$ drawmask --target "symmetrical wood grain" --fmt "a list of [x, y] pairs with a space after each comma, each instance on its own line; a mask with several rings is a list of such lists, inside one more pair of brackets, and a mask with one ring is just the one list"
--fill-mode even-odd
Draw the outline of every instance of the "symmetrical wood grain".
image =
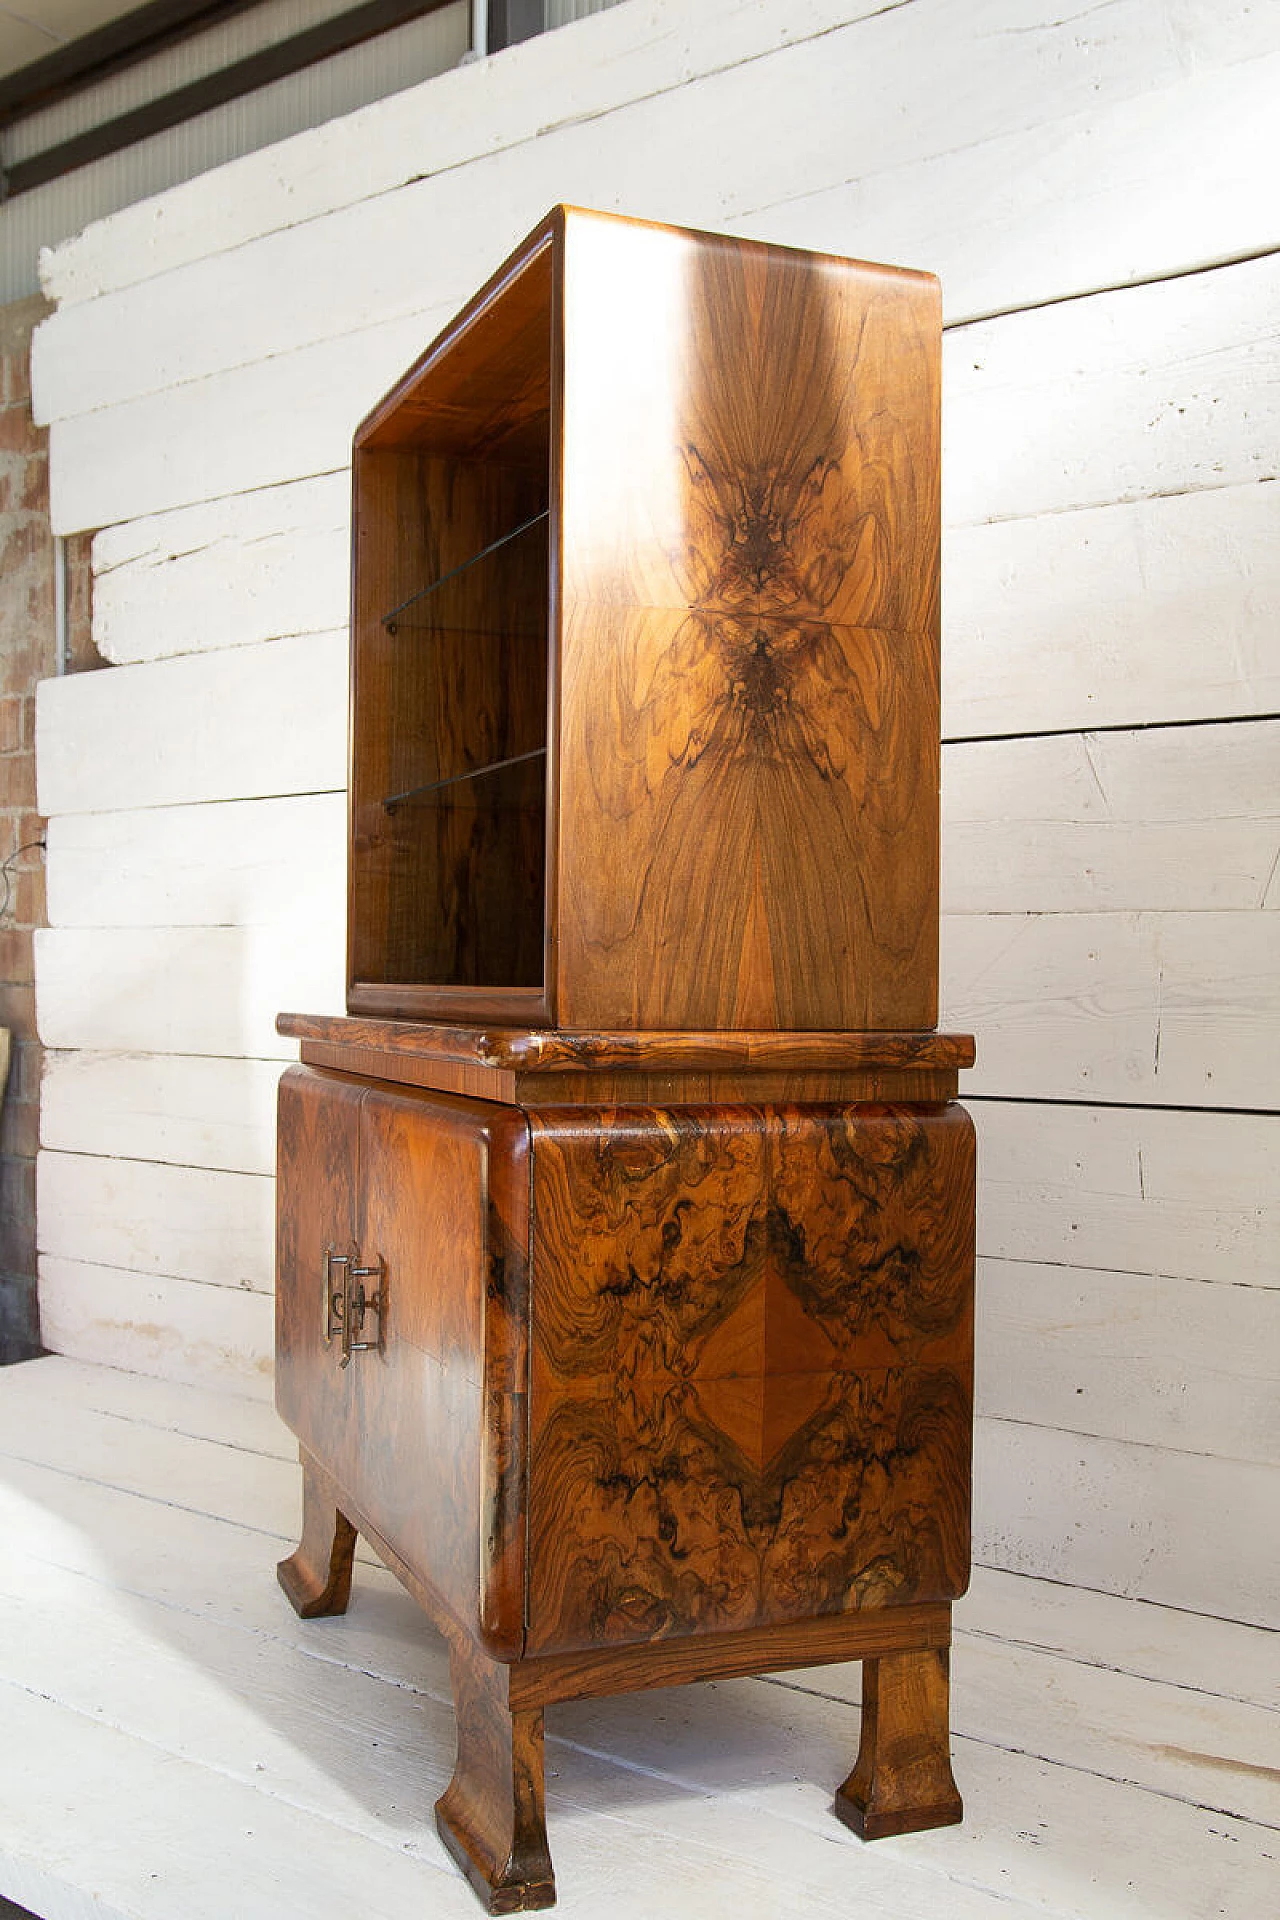
[[[520, 1017], [510, 994], [541, 991], [545, 1017], [564, 1028], [927, 1029], [936, 1019], [940, 296], [931, 276], [557, 208], [376, 409], [355, 437], [354, 496], [352, 913], [348, 1005], [355, 1012]], [[386, 612], [545, 507], [541, 571], [506, 548], [438, 602], [419, 601], [422, 632], [388, 632]], [[547, 758], [386, 814], [384, 796], [543, 748]]]
[[863, 1606], [953, 1598], [967, 1580], [973, 1177], [970, 1127], [961, 1109], [567, 1110], [533, 1116], [535, 1217], [531, 1399], [529, 1651], [540, 1653], [786, 1620]]
[[566, 219], [556, 1018], [565, 1026], [930, 1027], [936, 1015], [938, 444], [939, 297], [931, 278], [573, 212]]

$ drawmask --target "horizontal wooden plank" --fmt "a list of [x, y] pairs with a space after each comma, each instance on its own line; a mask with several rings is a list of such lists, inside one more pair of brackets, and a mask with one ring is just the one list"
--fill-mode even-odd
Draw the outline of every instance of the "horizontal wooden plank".
[[[1205, 1814], [1182, 1798], [1207, 1779], [1255, 1815], [1268, 1813], [1267, 1717], [1157, 1676], [1154, 1687], [1080, 1664], [1081, 1622], [1105, 1624], [1103, 1660], [1187, 1661], [1221, 1673], [1253, 1640], [1240, 1630], [1146, 1608], [1117, 1613], [1102, 1597], [980, 1574], [954, 1654], [955, 1762], [967, 1801], [966, 1827], [919, 1844], [864, 1852], [830, 1827], [829, 1784], [847, 1764], [856, 1726], [849, 1669], [610, 1700], [576, 1703], [557, 1712], [548, 1749], [552, 1827], [565, 1905], [601, 1890], [599, 1858], [581, 1854], [578, 1833], [601, 1836], [600, 1808], [613, 1807], [601, 1845], [616, 1850], [618, 1829], [652, 1847], [658, 1833], [688, 1889], [689, 1858], [767, 1859], [805, 1905], [739, 1910], [838, 1913], [855, 1866], [859, 1904], [884, 1916], [936, 1913], [940, 1885], [960, 1920], [984, 1913], [976, 1897], [990, 1890], [1010, 1917], [1037, 1910], [1118, 1920], [1137, 1911], [1210, 1919], [1216, 1908], [1243, 1912], [1266, 1877], [1274, 1839], [1250, 1821]], [[32, 1428], [33, 1368], [0, 1384], [0, 1449], [8, 1458], [0, 1496], [8, 1561], [0, 1583], [16, 1624], [4, 1640], [25, 1689], [164, 1753], [250, 1784], [261, 1796], [253, 1832], [267, 1842], [276, 1803], [306, 1807], [322, 1788], [346, 1835], [378, 1833], [394, 1846], [430, 1796], [429, 1776], [452, 1758], [441, 1649], [404, 1596], [362, 1572], [349, 1619], [299, 1624], [256, 1570], [271, 1537], [79, 1478], [74, 1470], [27, 1466], [12, 1451], [36, 1443], [52, 1462], [108, 1461], [116, 1479], [202, 1494], [258, 1518], [279, 1508], [280, 1463], [163, 1431], [171, 1390], [137, 1380], [138, 1425], [60, 1396], [58, 1422]], [[1060, 1897], [1082, 1846], [1090, 1864], [1079, 1901]], [[55, 1811], [38, 1804], [23, 1836], [54, 1830]], [[1126, 1842], [1113, 1861], [1105, 1836], [1118, 1829]], [[1043, 1628], [1052, 1651], [1017, 1638]], [[729, 1913], [698, 1893], [697, 1913]], [[1178, 1898], [1180, 1876], [1195, 1890], [1190, 1904]], [[732, 1885], [738, 1902], [760, 1890]], [[35, 1631], [20, 1627], [34, 1604]]]
[[982, 1417], [975, 1426], [974, 1559], [980, 1564], [1002, 1568], [1272, 1628], [1280, 1624], [1280, 1592], [1275, 1579], [1274, 1516], [1280, 1496], [1280, 1468]]
[[423, 1900], [426, 1889], [443, 1920], [466, 1920], [470, 1890], [418, 1853], [374, 1844], [315, 1814], [269, 1799], [255, 1786], [121, 1731], [107, 1722], [10, 1683], [3, 1687], [5, 1724], [23, 1765], [5, 1770], [0, 1790], [0, 1814], [5, 1834], [1, 1886], [51, 1912], [52, 1897], [69, 1920], [172, 1920], [225, 1920], [230, 1897], [241, 1920], [279, 1920], [284, 1860], [293, 1894], [312, 1916], [336, 1916], [344, 1911], [404, 1912]]
[[[1280, 487], [1265, 482], [947, 531], [944, 541], [943, 728], [950, 737], [1280, 712], [1280, 638], [1270, 612], [1280, 594]], [[120, 661], [252, 642], [275, 631], [337, 630], [345, 618], [348, 556], [345, 522], [348, 482], [343, 474], [287, 484], [109, 528], [95, 540], [95, 611], [100, 647]]]
[[956, 1634], [1040, 1650], [1089, 1665], [1280, 1710], [1280, 1638], [1264, 1629], [1076, 1587], [1071, 1587], [987, 1567], [975, 1567], [969, 1593], [956, 1605]]
[[[1142, 1787], [1202, 1807], [1229, 1804], [1232, 1811], [1273, 1828], [1280, 1826], [1280, 1786], [1274, 1766], [1275, 1715], [1265, 1708], [1198, 1693], [1184, 1684], [1155, 1682], [961, 1633], [954, 1644], [951, 1661], [953, 1730], [962, 1738], [984, 1740]], [[809, 1670], [796, 1682], [832, 1698], [853, 1702], [862, 1699], [861, 1672], [856, 1663]], [[1231, 1787], [1224, 1792], [1221, 1757], [1229, 1755], [1235, 1775]]]
[[269, 1401], [273, 1388], [273, 1305], [264, 1293], [160, 1276], [46, 1254], [39, 1259], [39, 1290], [42, 1340], [52, 1353], [190, 1387], [214, 1387], [225, 1395], [251, 1395]]
[[1280, 1118], [1142, 1107], [1003, 1103], [983, 1098], [971, 1104], [978, 1131], [981, 1204], [978, 1213], [978, 1250], [986, 1257], [1241, 1286], [1280, 1287]]
[[43, 681], [37, 691], [37, 744], [40, 811], [48, 815], [342, 789], [345, 785], [347, 636], [337, 632]]
[[[166, 272], [185, 262], [394, 189], [422, 175], [463, 165], [483, 153], [535, 138], [548, 125], [598, 117], [635, 97], [687, 85], [704, 74], [770, 53], [793, 37], [802, 39], [884, 11], [883, 0], [706, 0], [694, 20], [680, 0], [650, 0], [644, 8], [617, 10], [576, 23], [571, 38], [538, 36], [482, 64], [469, 63], [435, 79], [219, 168], [216, 183], [203, 174], [170, 190], [147, 208], [126, 207], [48, 252], [43, 267], [49, 298], [66, 304]], [[1230, 46], [1243, 55], [1252, 49], [1246, 9], [1233, 4], [1224, 23]], [[1203, 19], [1188, 21], [1187, 55], [1219, 47], [1222, 35]], [[1134, 65], [1132, 27], [1124, 47]]]
[[[603, 113], [560, 124], [544, 111], [528, 139], [441, 170], [420, 166], [403, 186], [276, 230], [55, 314], [36, 339], [34, 391], [41, 419], [65, 419], [413, 313], [454, 310], [555, 200], [569, 199], [701, 227], [738, 226], [749, 209], [751, 229], [781, 242], [938, 267], [954, 318], [1098, 288], [1142, 273], [1166, 273], [1268, 244], [1274, 236], [1265, 183], [1274, 151], [1269, 105], [1276, 83], [1261, 60], [1241, 68], [1230, 21], [1206, 39], [1200, 68], [1186, 74], [1187, 49], [1161, 28], [1158, 7], [1117, 4], [1087, 41], [1050, 13], [988, 3], [989, 32], [975, 31], [972, 6], [934, 5], [932, 55], [952, 81], [927, 115], [918, 112], [920, 14], [824, 22], [816, 33], [792, 19], [764, 57], [717, 65], [695, 86], [641, 87]], [[1197, 155], [1196, 182], [1175, 217], [1150, 156], [1172, 142]], [[782, 100], [798, 103], [783, 144], [760, 142], [754, 131]], [[1093, 208], [1079, 186], [1084, 178], [1113, 181], [1112, 196]], [[972, 206], [984, 207], [983, 246], [973, 245]], [[850, 209], [840, 196], [852, 180], [864, 197]], [[1136, 97], [1114, 128], [1104, 112]], [[241, 318], [234, 329], [222, 323], [228, 301]], [[438, 89], [423, 110], [440, 112]]]
[[1280, 916], [1244, 911], [1164, 914], [946, 915], [942, 935], [942, 1025], [979, 1036], [977, 1065], [965, 1084], [974, 1092], [1048, 1100], [1083, 1099], [1274, 1110], [1280, 1071]]
[[[59, 1356], [44, 1356], [42, 1363], [7, 1386], [0, 1424], [0, 1452], [7, 1432], [11, 1436], [20, 1426], [24, 1405], [30, 1419], [64, 1406], [77, 1409], [77, 1414], [128, 1422], [143, 1442], [148, 1431], [198, 1438], [292, 1463], [297, 1462], [297, 1442], [271, 1406], [258, 1398], [197, 1383], [179, 1385], [130, 1373], [101, 1363], [90, 1363]], [[297, 1518], [290, 1512], [285, 1531], [291, 1530]], [[75, 1562], [80, 1571], [93, 1571], [88, 1564]]]
[[[62, 534], [161, 512], [226, 495], [334, 472], [348, 460], [355, 426], [440, 329], [452, 308], [425, 307], [420, 311], [335, 340], [327, 340], [109, 407], [54, 422], [50, 430], [50, 513], [54, 532]], [[118, 491], [110, 498], [106, 479], [114, 466]]]
[[1271, 613], [1280, 593], [1280, 485], [1265, 483], [1212, 489], [946, 531], [943, 542], [943, 725], [948, 738], [1280, 712], [1280, 634]]
[[133, 810], [59, 815], [50, 821], [47, 834], [49, 924], [62, 927], [290, 926], [296, 933], [346, 922], [346, 811], [345, 792]]
[[1022, 518], [1162, 494], [1275, 479], [1280, 467], [1280, 344], [1271, 321], [1280, 292], [1280, 253], [1263, 258], [974, 324], [948, 334], [944, 362], [947, 396], [943, 422], [944, 519], [951, 527]]
[[345, 471], [111, 526], [97, 535], [93, 544], [93, 632], [95, 645], [106, 660], [120, 664], [341, 628], [346, 621], [349, 592], [350, 483]]
[[[784, 165], [769, 184], [770, 200], [725, 224], [752, 237], [856, 257], [927, 262], [943, 283], [944, 319], [951, 324], [1245, 255], [1276, 242], [1274, 208], [1266, 189], [1279, 157], [1273, 107], [1280, 72], [1273, 56], [1219, 69], [1199, 66], [1170, 85], [1158, 84], [1166, 68], [1156, 54], [1148, 88], [1136, 97], [1107, 98], [1107, 87], [1082, 111], [1069, 112], [1046, 87], [1040, 124], [1003, 131], [1004, 114], [988, 115], [988, 97], [972, 99], [974, 137], [963, 144], [938, 142], [905, 164], [882, 166], [857, 140], [834, 142], [809, 170], [807, 186]], [[1169, 193], [1166, 165], [1180, 159], [1178, 193]], [[834, 160], [843, 177], [827, 185]]]
[[[1280, 437], [1280, 348], [1269, 326], [1280, 285], [1280, 257], [1272, 257], [1026, 312], [952, 331], [944, 345], [944, 513], [947, 524], [961, 526], [1276, 477]], [[51, 434], [51, 509], [55, 530], [64, 533], [335, 469], [345, 460], [354, 424], [434, 331], [424, 312], [53, 423]]]
[[140, 1053], [52, 1052], [46, 1056], [41, 1092], [41, 1145], [60, 1152], [105, 1155], [254, 1174], [274, 1174], [275, 1103], [280, 1061]]
[[[320, 1658], [349, 1656], [405, 1684], [435, 1685], [419, 1612], [393, 1579], [373, 1566], [358, 1576], [357, 1604], [344, 1622], [301, 1623], [257, 1577], [264, 1555], [262, 1528], [286, 1541], [298, 1527], [300, 1482], [292, 1437], [268, 1406], [251, 1399], [55, 1357], [4, 1374], [0, 1401], [0, 1455], [4, 1456], [2, 1536], [44, 1562], [145, 1592], [179, 1608], [188, 1603], [193, 1570], [207, 1561], [226, 1575], [208, 1595], [208, 1616], [311, 1650]], [[978, 1566], [969, 1592], [957, 1609], [957, 1630], [963, 1637], [988, 1639], [1207, 1693], [1280, 1707], [1280, 1639], [1264, 1630]], [[162, 1499], [176, 1487], [199, 1498], [202, 1488], [222, 1522], [211, 1530], [203, 1513], [170, 1507], [162, 1530], [129, 1520], [129, 1501]], [[285, 1462], [283, 1474], [237, 1463], [229, 1484], [218, 1476], [218, 1446]], [[23, 1464], [34, 1432], [53, 1466]], [[105, 1566], [92, 1541], [98, 1529], [119, 1551]], [[111, 1483], [76, 1478], [75, 1462], [85, 1474], [104, 1462]], [[181, 1451], [174, 1470], [164, 1456], [171, 1444]]]
[[240, 1056], [268, 1059], [293, 1058], [294, 1046], [275, 1033], [275, 1017], [282, 1008], [301, 1007], [338, 1014], [344, 1001], [343, 927], [336, 924], [314, 929], [301, 938], [294, 929], [52, 929], [36, 934], [36, 1005], [41, 1039], [50, 1048]]
[[199, 1281], [212, 1288], [271, 1293], [274, 1222], [273, 1182], [264, 1176], [44, 1150], [38, 1157], [38, 1246], [43, 1254], [150, 1275]]
[[[312, 1809], [326, 1789], [333, 1815], [347, 1831], [400, 1839], [416, 1804], [428, 1799], [453, 1753], [449, 1714], [433, 1693], [383, 1687], [377, 1675], [333, 1668], [225, 1631], [219, 1622], [101, 1593], [82, 1595], [73, 1579], [52, 1569], [34, 1575], [42, 1615], [21, 1669], [26, 1683], [154, 1746], [257, 1787], [268, 1832], [274, 1801]], [[659, 1819], [682, 1880], [673, 1912], [729, 1913], [719, 1901], [707, 1907], [697, 1867], [734, 1859], [749, 1871], [766, 1856], [785, 1893], [782, 1906], [768, 1896], [757, 1911], [837, 1913], [851, 1858], [857, 1861], [860, 1908], [911, 1920], [937, 1909], [937, 1857], [891, 1850], [865, 1855], [842, 1840], [838, 1854], [816, 1843], [830, 1825], [827, 1782], [846, 1753], [857, 1720], [841, 1697], [747, 1682], [668, 1693], [656, 1713], [654, 1699], [576, 1703], [559, 1714], [551, 1745], [551, 1814], [563, 1878], [652, 1843], [649, 1824]], [[1012, 1756], [998, 1745], [961, 1736], [956, 1763], [976, 1800], [958, 1857], [941, 1870], [959, 1879], [947, 1909], [966, 1920], [994, 1896], [1010, 1915], [1030, 1912], [1009, 1880], [1008, 1815], [996, 1819]], [[1065, 1864], [1057, 1849], [1079, 1842], [1081, 1772], [1053, 1783], [1071, 1804], [1068, 1819], [1039, 1828], [1029, 1860], [1017, 1859], [1016, 1880], [1030, 1872], [1037, 1898]], [[1154, 1899], [1169, 1879], [1168, 1844], [1186, 1847], [1204, 1824], [1198, 1809], [1156, 1807], [1160, 1867], [1128, 1859], [1128, 1880]], [[97, 1600], [110, 1679], [92, 1672], [89, 1653], [66, 1659], [65, 1645], [92, 1646], [75, 1624]], [[1225, 1885], [1249, 1884], [1256, 1870], [1256, 1850], [1243, 1831], [1234, 1851], [1249, 1861]], [[1029, 1698], [1043, 1669], [1032, 1656], [1014, 1654]], [[598, 1810], [611, 1784], [624, 1821], [601, 1828]], [[1068, 1673], [1065, 1724], [1091, 1676]], [[1160, 1727], [1163, 1698], [1143, 1702], [1137, 1725]], [[739, 1901], [766, 1893], [740, 1873], [728, 1883]], [[997, 1656], [979, 1651], [992, 1712], [1001, 1695], [988, 1681]], [[1204, 1865], [1218, 1899], [1226, 1889], [1212, 1848]], [[187, 1705], [180, 1726], [166, 1710], [176, 1693]], [[583, 1856], [580, 1825], [603, 1853]], [[620, 1910], [642, 1913], [633, 1876], [631, 1901]], [[1144, 1799], [1130, 1783], [1119, 1791], [1126, 1802]], [[645, 1807], [660, 1781], [662, 1808]], [[1205, 1722], [1216, 1709], [1201, 1703], [1197, 1719]], [[652, 1873], [644, 1876], [644, 1897], [653, 1899]], [[1107, 1675], [1093, 1681], [1106, 1698]]]
[[1280, 1467], [1280, 1287], [1262, 1288], [985, 1258], [978, 1266], [978, 1411], [990, 1417]]
[[942, 911], [972, 913], [1243, 909], [1280, 906], [1280, 720], [951, 745], [944, 750], [942, 788]]

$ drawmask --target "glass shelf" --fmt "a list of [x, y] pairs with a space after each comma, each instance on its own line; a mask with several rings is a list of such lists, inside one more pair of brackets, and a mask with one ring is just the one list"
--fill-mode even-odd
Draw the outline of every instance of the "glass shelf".
[[[524, 753], [488, 763], [480, 767], [443, 779], [424, 784], [384, 798], [381, 804], [388, 814], [395, 813], [400, 806], [413, 802], [419, 802], [465, 783], [480, 781], [545, 758], [546, 748], [540, 747]], [[540, 783], [536, 791], [540, 796]]]
[[538, 532], [549, 520], [549, 510], [544, 509], [411, 595], [381, 616], [381, 624], [390, 636], [405, 631], [467, 630], [485, 632], [545, 634], [546, 539]]

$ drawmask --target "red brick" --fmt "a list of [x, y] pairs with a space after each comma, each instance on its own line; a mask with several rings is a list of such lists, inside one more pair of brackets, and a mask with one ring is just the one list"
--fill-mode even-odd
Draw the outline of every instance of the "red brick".
[[[27, 867], [27, 856], [23, 856], [22, 866], [8, 870], [10, 889], [6, 919], [13, 927], [28, 930], [44, 926], [47, 922], [47, 909], [45, 875], [42, 867]], [[3, 882], [0, 882], [0, 900], [4, 897]]]
[[27, 455], [23, 472], [19, 505], [21, 509], [46, 517], [49, 511], [49, 473], [47, 452]]
[[42, 452], [48, 444], [46, 430], [35, 426], [28, 403], [23, 401], [0, 408], [0, 448], [29, 453]]
[[34, 988], [28, 984], [0, 982], [0, 1025], [8, 1027], [15, 1036], [23, 1040], [36, 1040]]
[[0, 755], [0, 810], [15, 813], [33, 807], [35, 800], [35, 755], [30, 749]]
[[27, 698], [19, 692], [0, 695], [0, 754], [6, 754], [21, 750], [29, 745], [27, 734]]
[[[0, 980], [12, 983], [31, 984], [34, 980], [32, 940], [29, 930], [6, 925], [0, 928]], [[0, 887], [0, 898], [4, 891]]]
[[46, 821], [31, 809], [17, 811], [0, 812], [0, 861], [21, 849], [27, 850], [15, 865], [25, 866], [35, 861], [39, 856], [38, 850], [46, 839]]

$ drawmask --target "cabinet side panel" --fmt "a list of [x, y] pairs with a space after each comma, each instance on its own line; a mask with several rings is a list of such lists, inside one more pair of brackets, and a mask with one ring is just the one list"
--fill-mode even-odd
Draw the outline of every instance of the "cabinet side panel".
[[576, 604], [566, 609], [560, 785], [560, 1023], [571, 1026], [890, 1030], [931, 1027], [936, 1019], [939, 761], [936, 650], [925, 635], [668, 609], [633, 611]]
[[967, 1115], [953, 1107], [570, 1109], [534, 1117], [529, 1652], [555, 1652], [711, 1630], [726, 1631], [888, 1605], [953, 1599], [968, 1578], [972, 1375], [973, 1141]]
[[940, 295], [930, 276], [577, 216], [566, 227], [558, 1019], [567, 1026], [930, 1027], [936, 1019]]

